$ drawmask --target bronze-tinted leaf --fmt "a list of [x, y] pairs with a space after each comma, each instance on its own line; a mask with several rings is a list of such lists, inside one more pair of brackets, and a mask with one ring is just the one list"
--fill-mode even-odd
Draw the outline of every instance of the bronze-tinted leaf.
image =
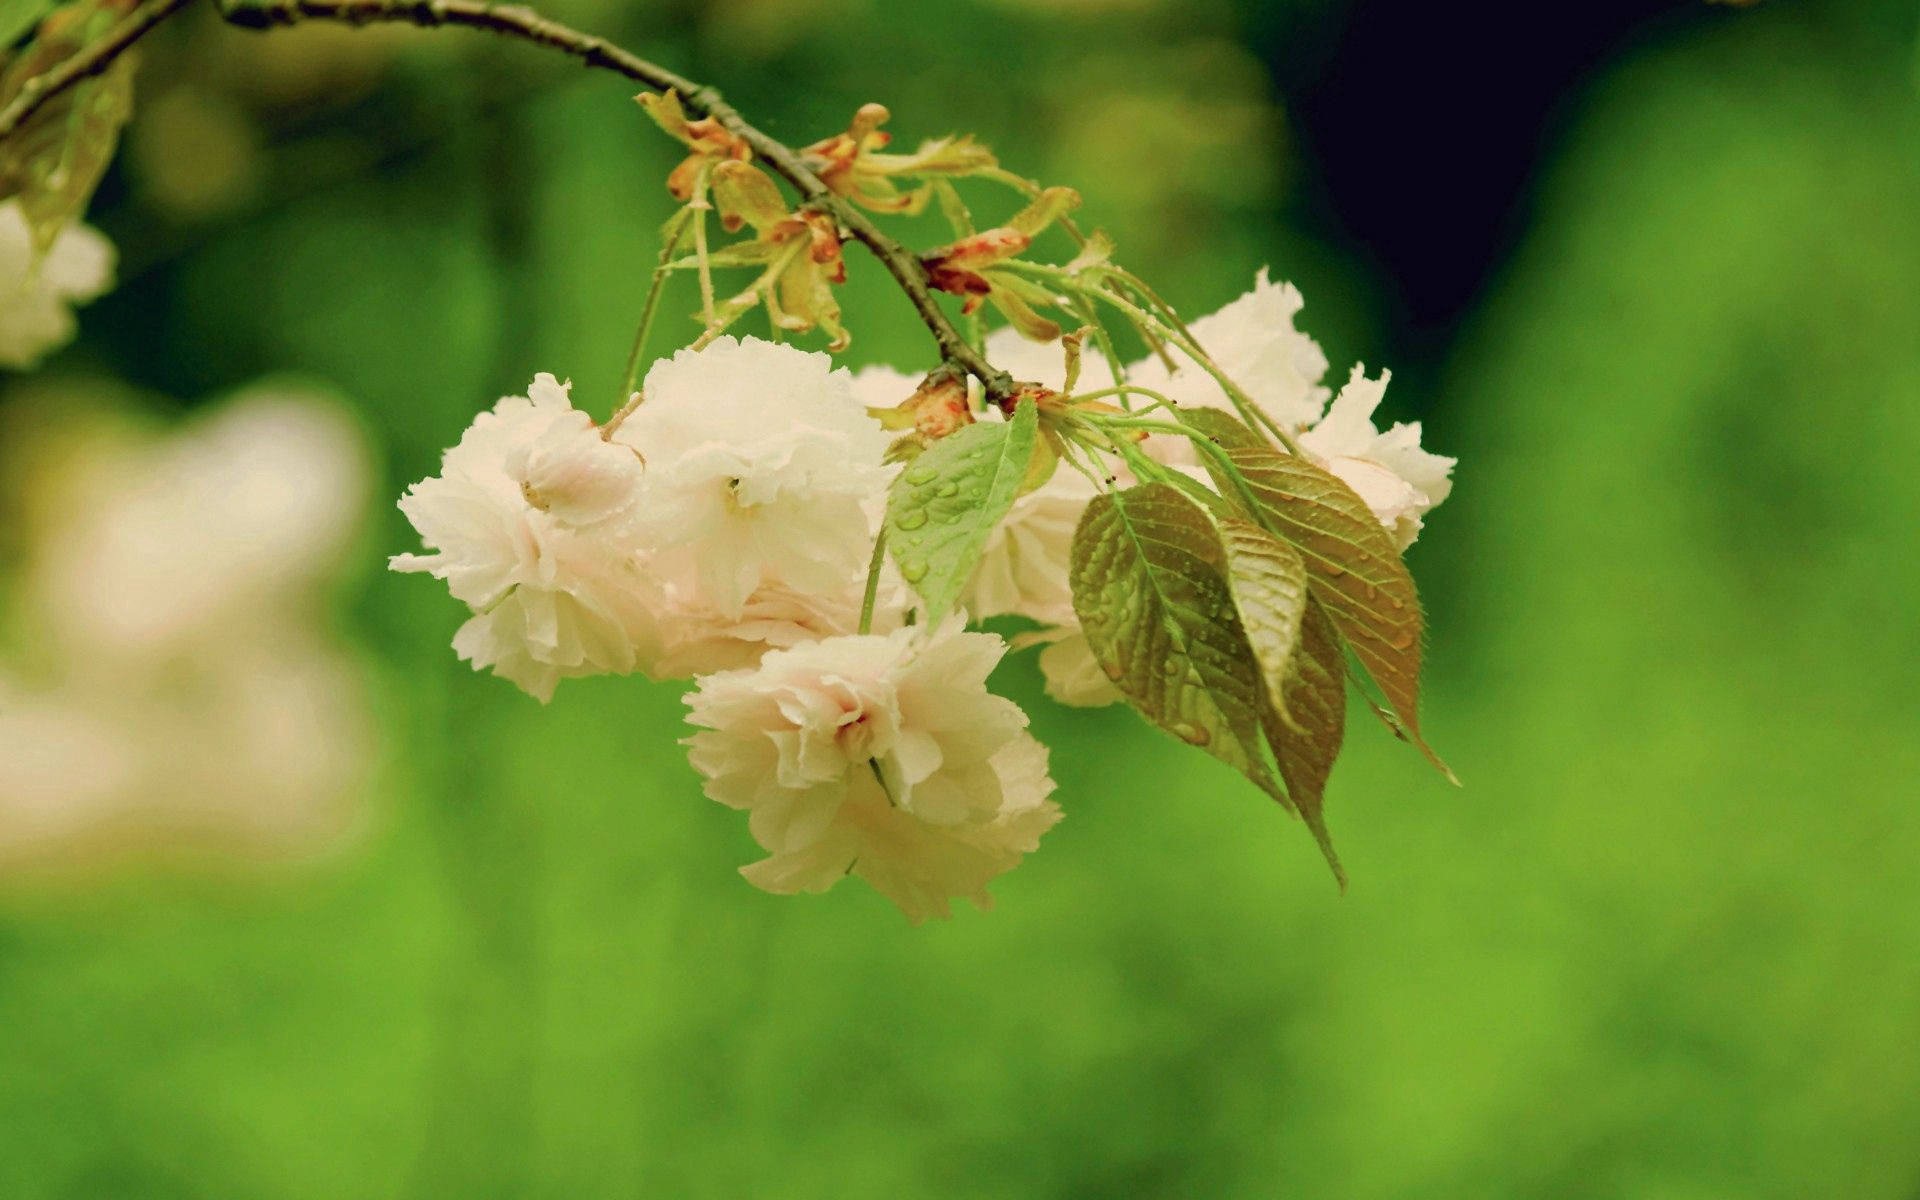
[[[1452, 772], [1422, 738], [1418, 724], [1418, 695], [1422, 653], [1423, 619], [1415, 585], [1391, 538], [1362, 499], [1341, 480], [1307, 460], [1272, 449], [1237, 420], [1224, 413], [1187, 410], [1181, 419], [1222, 446], [1249, 488], [1260, 524], [1295, 546], [1306, 565], [1311, 592], [1381, 691], [1397, 731], [1418, 747], [1451, 780]], [[1218, 466], [1203, 456], [1224, 495], [1239, 495]]]
[[1270, 707], [1262, 714], [1266, 735], [1295, 808], [1313, 834], [1343, 891], [1346, 886], [1345, 872], [1334, 849], [1324, 819], [1325, 785], [1344, 740], [1346, 659], [1339, 639], [1323, 606], [1310, 600], [1304, 609], [1299, 642], [1282, 686], [1282, 703], [1278, 709]]
[[1215, 518], [1221, 546], [1224, 552], [1224, 572], [1235, 607], [1256, 662], [1268, 700], [1277, 709], [1285, 709], [1284, 685], [1300, 642], [1303, 615], [1308, 603], [1308, 580], [1302, 557], [1288, 544], [1251, 522], [1234, 517]]

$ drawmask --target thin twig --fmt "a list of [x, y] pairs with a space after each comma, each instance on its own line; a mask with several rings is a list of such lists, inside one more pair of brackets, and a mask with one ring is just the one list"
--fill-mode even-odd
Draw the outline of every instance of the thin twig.
[[653, 273], [626, 365], [620, 403], [621, 410], [607, 426], [608, 436], [613, 428], [636, 405], [644, 355], [672, 255], [676, 251], [692, 210], [682, 207], [667, 224], [658, 263]]

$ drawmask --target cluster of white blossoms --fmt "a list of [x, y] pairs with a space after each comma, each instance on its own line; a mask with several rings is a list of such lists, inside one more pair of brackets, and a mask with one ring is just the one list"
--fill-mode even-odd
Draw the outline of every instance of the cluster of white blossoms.
[[361, 436], [336, 398], [303, 384], [273, 383], [252, 387], [175, 433], [157, 437], [119, 416], [99, 415], [70, 387], [49, 388], [44, 402], [18, 401], [6, 413], [6, 512], [21, 551], [20, 571], [7, 580], [16, 650], [0, 662], [0, 867], [89, 868], [105, 858], [212, 849], [249, 856], [307, 855], [337, 844], [363, 823], [357, 798], [372, 742], [360, 670], [329, 629], [321, 600], [341, 573], [365, 507], [369, 474]]
[[111, 242], [91, 227], [75, 221], [63, 228], [43, 255], [38, 252], [18, 198], [0, 202], [0, 366], [19, 369], [35, 366], [43, 355], [71, 340], [77, 328], [72, 306], [95, 299], [111, 287], [115, 255]]
[[[1058, 817], [1044, 749], [1027, 733], [1024, 714], [985, 685], [1009, 645], [993, 634], [966, 631], [965, 622], [1012, 616], [1032, 623], [1012, 644], [1037, 646], [1048, 693], [1065, 704], [1095, 706], [1121, 699], [1078, 626], [1068, 574], [1074, 529], [1099, 486], [1086, 472], [1063, 468], [1018, 500], [989, 536], [956, 617], [934, 627], [912, 621], [910, 592], [886, 568], [864, 592], [895, 466], [887, 455], [894, 438], [870, 412], [905, 402], [920, 379], [881, 365], [850, 376], [824, 355], [750, 338], [723, 337], [653, 365], [632, 412], [604, 429], [572, 406], [567, 386], [546, 375], [480, 417], [445, 458], [441, 474], [415, 485], [400, 503], [432, 553], [395, 557], [394, 568], [437, 575], [474, 614], [454, 639], [459, 654], [546, 701], [561, 678], [606, 672], [692, 679], [690, 757], [712, 800], [749, 812], [750, 831], [769, 856], [742, 872], [769, 892], [820, 892], [850, 874], [865, 880], [914, 919], [947, 915], [953, 897], [987, 904], [986, 882], [1017, 864]], [[1300, 294], [1261, 275], [1251, 293], [1191, 325], [1195, 336], [1270, 418], [1362, 496], [1403, 548], [1418, 533], [1422, 515], [1446, 496], [1453, 461], [1421, 451], [1417, 424], [1378, 430], [1371, 419], [1387, 381], [1356, 372], [1329, 407], [1326, 355], [1294, 325]], [[1214, 376], [1173, 354], [1129, 366], [1126, 379], [1185, 406], [1231, 408]], [[988, 340], [987, 358], [1016, 377], [1058, 390], [1066, 383], [1062, 350], [1000, 331]], [[1077, 392], [1113, 387], [1113, 367], [1091, 352], [1082, 358]], [[1185, 440], [1155, 435], [1147, 453], [1198, 474]]]
[[771, 856], [742, 873], [769, 891], [820, 891], [852, 871], [917, 919], [946, 914], [954, 896], [986, 904], [985, 882], [1016, 864], [1055, 819], [1045, 755], [1016, 706], [987, 692], [985, 679], [1006, 648], [996, 635], [906, 626], [908, 595], [896, 578], [879, 579], [866, 633], [860, 627], [870, 559], [895, 467], [885, 460], [892, 440], [827, 356], [750, 338], [723, 337], [655, 364], [642, 383], [645, 400], [614, 428], [596, 426], [551, 375], [480, 416], [444, 460], [441, 474], [412, 486], [400, 504], [432, 553], [395, 557], [395, 569], [433, 573], [474, 613], [454, 639], [460, 655], [546, 701], [562, 678], [610, 672], [694, 679], [692, 758], [714, 800], [751, 811], [750, 828]]

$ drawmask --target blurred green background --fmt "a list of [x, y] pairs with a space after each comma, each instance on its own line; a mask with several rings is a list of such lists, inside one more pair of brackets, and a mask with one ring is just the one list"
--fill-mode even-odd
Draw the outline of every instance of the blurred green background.
[[[917, 929], [862, 887], [794, 900], [757, 894], [734, 871], [756, 855], [742, 820], [704, 800], [677, 746], [680, 688], [612, 678], [566, 684], [547, 709], [456, 661], [446, 643], [462, 614], [441, 588], [380, 569], [414, 538], [390, 503], [492, 399], [551, 369], [595, 412], [611, 408], [675, 157], [614, 80], [463, 32], [240, 35], [198, 14], [154, 42], [134, 130], [92, 218], [122, 247], [122, 288], [81, 314], [83, 335], [46, 373], [131, 379], [167, 412], [282, 367], [331, 381], [359, 406], [386, 473], [338, 624], [364, 648], [382, 740], [370, 833], [343, 854], [267, 871], [146, 867], [0, 888], [0, 1196], [1569, 1197], [1920, 1197], [1920, 542], [1920, 102], [1910, 2], [1659, 5], [1587, 39], [1552, 79], [1537, 137], [1494, 164], [1473, 121], [1417, 124], [1457, 86], [1492, 96], [1536, 66], [1525, 29], [1428, 95], [1394, 68], [1429, 51], [1383, 4], [797, 0], [654, 4], [569, 0], [544, 7], [717, 84], [776, 135], [805, 142], [883, 98], [900, 139], [969, 128], [1021, 172], [1078, 186], [1133, 265], [1191, 313], [1238, 295], [1263, 261], [1300, 285], [1337, 377], [1355, 359], [1396, 370], [1387, 416], [1425, 418], [1429, 447], [1461, 457], [1457, 489], [1410, 555], [1432, 613], [1429, 731], [1467, 783], [1456, 792], [1358, 712], [1328, 809], [1355, 886], [1340, 899], [1303, 831], [1215, 765], [1119, 712], [1053, 708], [1024, 658], [1002, 672], [1052, 752], [1067, 820], [995, 891], [999, 909]], [[850, 254], [851, 361], [920, 362], [925, 338], [874, 263]], [[1511, 202], [1481, 203], [1498, 170], [1513, 174]]]

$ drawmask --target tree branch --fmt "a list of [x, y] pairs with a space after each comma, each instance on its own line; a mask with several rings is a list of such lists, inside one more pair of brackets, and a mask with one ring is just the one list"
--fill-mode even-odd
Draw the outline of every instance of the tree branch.
[[[924, 267], [917, 256], [830, 189], [796, 151], [754, 127], [717, 92], [607, 42], [548, 19], [523, 6], [494, 4], [479, 0], [215, 0], [225, 20], [238, 27], [263, 30], [317, 20], [361, 26], [379, 23], [408, 23], [423, 27], [455, 26], [478, 29], [553, 49], [576, 59], [589, 68], [607, 70], [656, 90], [677, 91], [686, 110], [711, 117], [740, 139], [801, 194], [802, 202], [829, 213], [847, 233], [867, 247], [904, 291], [936, 342], [942, 360], [976, 377], [991, 400], [1004, 403], [1012, 394], [1012, 380], [969, 345], [938, 303]], [[147, 0], [99, 40], [49, 73], [30, 82], [0, 116], [0, 139], [8, 136], [54, 95], [103, 70], [147, 32], [192, 0]]]

